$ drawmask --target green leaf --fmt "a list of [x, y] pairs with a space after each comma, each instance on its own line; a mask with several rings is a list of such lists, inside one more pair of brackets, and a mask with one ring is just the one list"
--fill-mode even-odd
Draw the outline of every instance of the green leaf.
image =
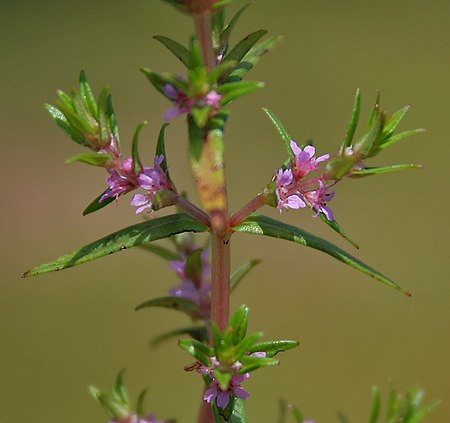
[[77, 161], [88, 164], [104, 167], [107, 163], [111, 161], [111, 156], [108, 154], [106, 154], [91, 152], [89, 153], [82, 153], [71, 157], [65, 160], [65, 164], [70, 164]]
[[197, 308], [197, 304], [191, 301], [181, 297], [176, 297], [169, 296], [165, 297], [162, 297], [149, 300], [142, 303], [135, 307], [136, 311], [146, 308], [151, 307], [160, 307], [178, 310], [187, 314], [190, 315], [195, 312]]
[[245, 337], [248, 325], [249, 308], [245, 305], [241, 305], [232, 315], [228, 323], [224, 333], [224, 337], [230, 337], [232, 345], [237, 345]]
[[73, 106], [76, 113], [78, 117], [89, 130], [88, 132], [93, 133], [96, 129], [97, 125], [96, 121], [91, 114], [80, 93], [75, 92], [73, 95]]
[[172, 261], [179, 260], [180, 256], [176, 253], [167, 248], [158, 245], [150, 244], [146, 244], [144, 243], [139, 247], [154, 254], [168, 261]]
[[387, 118], [383, 129], [382, 136], [382, 140], [385, 140], [391, 137], [402, 120], [410, 109], [410, 106], [405, 106], [399, 110], [391, 116]]
[[145, 68], [141, 68], [140, 71], [146, 76], [148, 80], [161, 94], [165, 95], [164, 92], [164, 86], [168, 83], [166, 78], [163, 77], [157, 73], [154, 72], [149, 69]]
[[251, 4], [250, 2], [239, 9], [232, 18], [224, 30], [221, 35], [221, 39], [224, 44], [228, 44], [231, 34], [233, 30], [239, 19], [243, 13]]
[[256, 332], [246, 337], [239, 342], [236, 346], [234, 350], [235, 358], [236, 361], [239, 361], [244, 358], [244, 355], [252, 345], [256, 343], [257, 340], [263, 337], [263, 333], [261, 332]]
[[89, 85], [84, 71], [81, 71], [79, 77], [80, 92], [83, 99], [92, 116], [96, 119], [98, 118], [98, 107], [95, 98], [91, 89]]
[[336, 220], [329, 221], [326, 216], [322, 213], [319, 214], [319, 215], [322, 221], [327, 224], [330, 228], [337, 232], [340, 235], [346, 240], [352, 244], [355, 248], [359, 249], [359, 247], [358, 243], [354, 241], [351, 237], [346, 234], [344, 230], [336, 221]]
[[32, 276], [59, 270], [79, 265], [113, 253], [137, 246], [149, 242], [169, 237], [182, 232], [205, 232], [207, 227], [186, 214], [182, 213], [175, 214], [154, 219], [128, 227], [87, 245], [81, 248], [50, 262], [35, 267], [29, 270], [22, 275], [23, 277]]
[[125, 369], [122, 369], [119, 373], [116, 379], [114, 387], [114, 392], [122, 403], [127, 405], [128, 407], [129, 403], [129, 398], [123, 380], [123, 376], [125, 372]]
[[101, 90], [98, 101], [98, 119], [100, 140], [104, 143], [109, 143], [110, 139], [110, 134], [111, 134], [109, 126], [108, 110], [108, 98], [109, 94], [106, 86]]
[[361, 97], [359, 87], [356, 92], [355, 97], [354, 104], [350, 121], [344, 141], [342, 145], [343, 150], [351, 145], [358, 123], [360, 114], [360, 109]]
[[151, 345], [155, 347], [165, 341], [181, 335], [188, 335], [192, 338], [198, 340], [196, 341], [204, 342], [208, 340], [208, 335], [207, 330], [205, 326], [193, 326], [191, 327], [181, 328], [163, 334], [157, 337], [152, 340]]
[[372, 404], [372, 408], [371, 415], [369, 419], [369, 423], [375, 423], [377, 422], [380, 411], [381, 400], [380, 397], [380, 392], [378, 387], [374, 386], [372, 392], [372, 399], [373, 397]]
[[243, 366], [239, 369], [238, 374], [244, 374], [258, 369], [262, 367], [277, 365], [280, 363], [277, 359], [269, 357], [264, 358], [249, 356], [242, 356], [240, 361], [242, 362]]
[[303, 423], [303, 417], [299, 409], [295, 406], [291, 404], [290, 403], [289, 408], [294, 418], [296, 423]]
[[210, 361], [209, 357], [213, 356], [210, 348], [206, 345], [200, 342], [193, 340], [183, 339], [178, 342], [178, 345], [201, 363], [206, 366], [210, 366]]
[[240, 97], [254, 92], [260, 89], [264, 88], [264, 83], [260, 82], [250, 81], [241, 81], [237, 82], [232, 82], [221, 85], [216, 91], [220, 94], [224, 94], [221, 100], [221, 105], [222, 107], [228, 104], [234, 100]]
[[232, 292], [248, 273], [258, 264], [262, 262], [262, 260], [256, 259], [249, 261], [245, 263], [232, 273], [230, 280], [230, 288]]
[[290, 143], [292, 139], [291, 137], [281, 122], [269, 109], [265, 108], [263, 108], [263, 110], [267, 115], [270, 119], [274, 125], [284, 144], [287, 152], [291, 160], [295, 160], [295, 156], [290, 146]]
[[205, 127], [208, 121], [209, 115], [211, 111], [211, 108], [207, 106], [203, 107], [193, 107], [191, 110], [191, 114], [195, 122], [198, 127], [203, 128]]
[[147, 121], [142, 121], [137, 127], [134, 134], [132, 144], [132, 154], [133, 170], [135, 174], [139, 174], [143, 167], [142, 163], [140, 159], [138, 149], [139, 135], [142, 129], [147, 125]]
[[195, 70], [200, 68], [204, 68], [204, 65], [202, 53], [198, 42], [195, 38], [191, 38], [190, 51], [190, 56], [189, 60], [190, 68], [191, 70]]
[[155, 155], [157, 156], [162, 155], [164, 158], [161, 164], [162, 171], [163, 170], [166, 174], [168, 179], [172, 186], [174, 186], [174, 185], [170, 177], [169, 170], [168, 171], [167, 157], [165, 147], [165, 131], [169, 124], [168, 123], [164, 123], [161, 128], [159, 134], [156, 149]]
[[250, 34], [239, 42], [225, 57], [222, 61], [235, 61], [239, 63], [253, 46], [254, 46], [259, 39], [268, 32], [265, 30], [259, 30]]
[[411, 130], [408, 130], [400, 133], [391, 137], [385, 142], [379, 146], [379, 150], [382, 150], [392, 145], [401, 140], [410, 136], [425, 132], [425, 129], [421, 128], [417, 129]]
[[358, 270], [407, 295], [411, 295], [403, 290], [398, 284], [362, 262], [338, 247], [323, 239], [307, 232], [301, 229], [278, 221], [262, 215], [252, 215], [247, 220], [233, 228], [235, 231], [258, 235], [263, 235], [291, 241], [301, 245], [321, 251]]
[[229, 82], [242, 80], [247, 73], [259, 62], [260, 58], [271, 50], [283, 37], [280, 34], [258, 43], [252, 47], [233, 71], [229, 75], [225, 82]]
[[396, 164], [398, 165], [393, 165], [381, 167], [366, 168], [361, 170], [355, 170], [351, 172], [351, 176], [367, 176], [377, 174], [387, 173], [397, 171], [412, 169], [418, 169], [422, 168], [422, 165], [414, 164]]
[[437, 400], [432, 403], [427, 406], [426, 406], [417, 412], [412, 417], [407, 423], [419, 423], [423, 421], [428, 414], [432, 411], [439, 405], [441, 401]]
[[106, 99], [107, 103], [107, 112], [108, 124], [110, 132], [115, 139], [118, 145], [120, 145], [120, 141], [118, 125], [116, 116], [114, 111], [111, 94], [109, 94]]
[[201, 256], [203, 252], [203, 250], [199, 248], [190, 253], [186, 260], [185, 269], [184, 273], [185, 273], [186, 278], [191, 280], [198, 289], [201, 285], [202, 279], [202, 260]]
[[250, 353], [261, 352], [265, 352], [268, 357], [274, 357], [277, 353], [282, 352], [296, 347], [299, 345], [299, 341], [287, 340], [278, 340], [276, 341], [268, 341], [256, 343], [250, 347], [247, 351]]
[[73, 128], [65, 116], [64, 113], [57, 108], [49, 104], [44, 104], [44, 107], [50, 115], [51, 117], [62, 130], [73, 140], [79, 144], [83, 146], [88, 146], [84, 136], [77, 130]]
[[214, 369], [213, 372], [214, 376], [218, 383], [221, 390], [225, 391], [228, 387], [228, 385], [233, 375], [232, 373], [226, 372], [222, 373], [219, 369]]
[[149, 414], [145, 412], [144, 407], [144, 403], [146, 395], [148, 392], [148, 388], [145, 388], [139, 395], [137, 402], [136, 409], [136, 413], [139, 418], [143, 418], [147, 416]]
[[234, 397], [230, 405], [232, 408], [229, 416], [226, 416], [227, 413], [223, 410], [217, 407], [214, 401], [212, 407], [215, 423], [249, 423], [246, 415], [245, 404], [244, 400]]
[[89, 204], [83, 212], [83, 216], [84, 216], [99, 210], [111, 203], [115, 201], [115, 197], [109, 197], [105, 198], [102, 202], [99, 202], [101, 198], [108, 190], [109, 189], [107, 189]]
[[190, 67], [190, 53], [188, 49], [176, 41], [167, 37], [159, 35], [155, 35], [153, 38], [160, 42], [176, 56], [189, 70]]

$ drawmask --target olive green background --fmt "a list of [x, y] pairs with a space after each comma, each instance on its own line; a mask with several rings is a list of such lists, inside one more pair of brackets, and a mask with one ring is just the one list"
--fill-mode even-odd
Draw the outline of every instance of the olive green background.
[[[426, 401], [442, 398], [441, 406], [426, 422], [443, 423], [450, 421], [450, 341], [448, 211], [450, 204], [448, 187], [450, 68], [450, 3], [446, 1], [413, 2], [400, 0], [280, 1], [259, 0], [244, 16], [233, 40], [261, 27], [286, 36], [283, 42], [249, 74], [250, 78], [267, 82], [267, 88], [234, 104], [227, 134], [227, 170], [231, 210], [235, 210], [263, 187], [285, 157], [283, 146], [260, 106], [268, 106], [280, 117], [298, 142], [313, 138], [320, 154], [335, 151], [344, 136], [356, 87], [362, 88], [364, 120], [378, 88], [382, 93], [382, 106], [391, 113], [407, 103], [413, 107], [401, 128], [427, 127], [426, 133], [403, 141], [373, 160], [372, 164], [423, 163], [424, 169], [342, 183], [332, 204], [337, 219], [362, 246], [355, 254], [414, 293], [410, 299], [322, 254], [280, 241], [241, 235], [233, 237], [233, 266], [255, 256], [265, 260], [235, 293], [233, 307], [245, 302], [251, 309], [251, 330], [264, 330], [268, 338], [299, 338], [301, 348], [281, 355], [281, 366], [260, 370], [245, 384], [249, 392], [248, 411], [251, 422], [277, 422], [279, 397], [295, 403], [318, 423], [336, 422], [336, 412], [345, 411], [354, 423], [368, 421], [371, 385], [380, 384], [385, 395], [391, 377], [401, 390], [417, 383], [427, 390]], [[142, 66], [183, 73], [181, 64], [150, 36], [161, 33], [186, 42], [192, 29], [189, 19], [156, 0], [110, 1], [41, 1], [2, 2], [0, 7], [2, 168], [2, 273], [0, 303], [0, 421], [44, 423], [107, 422], [107, 417], [86, 392], [89, 383], [105, 388], [121, 368], [127, 367], [126, 380], [134, 399], [143, 386], [150, 386], [148, 406], [161, 418], [178, 416], [180, 422], [194, 422], [201, 391], [200, 377], [182, 372], [191, 359], [172, 342], [151, 350], [149, 340], [157, 334], [188, 323], [184, 316], [164, 310], [132, 311], [139, 302], [165, 293], [176, 281], [162, 260], [139, 250], [129, 251], [59, 273], [23, 280], [18, 276], [27, 268], [56, 257], [125, 226], [138, 222], [126, 199], [93, 215], [82, 217], [81, 211], [105, 186], [105, 173], [81, 164], [64, 165], [64, 159], [81, 151], [77, 145], [63, 136], [42, 108], [43, 102], [52, 102], [57, 88], [67, 91], [76, 84], [79, 70], [84, 69], [97, 92], [104, 82], [111, 85], [124, 148], [128, 148], [136, 124], [145, 118], [150, 123], [140, 138], [146, 164], [150, 163], [163, 112], [170, 104], [156, 93], [137, 69]], [[168, 153], [172, 175], [180, 189], [187, 189], [196, 200], [186, 163], [184, 118], [179, 118], [168, 128]], [[319, 234], [349, 251], [353, 249], [306, 210], [287, 213], [279, 218]], [[265, 210], [277, 218], [275, 210]]]

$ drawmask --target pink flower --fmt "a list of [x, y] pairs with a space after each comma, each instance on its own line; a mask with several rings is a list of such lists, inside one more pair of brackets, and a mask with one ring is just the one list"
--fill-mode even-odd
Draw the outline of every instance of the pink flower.
[[211, 283], [209, 282], [210, 268], [210, 264], [207, 258], [208, 254], [205, 250], [201, 255], [202, 266], [200, 280], [196, 283], [186, 277], [185, 272], [186, 259], [178, 261], [172, 261], [170, 264], [170, 268], [176, 271], [178, 277], [182, 280], [180, 284], [174, 287], [169, 290], [169, 295], [184, 298], [194, 303], [198, 306], [196, 312], [196, 317], [200, 317], [206, 319], [210, 317], [211, 289]]
[[171, 120], [182, 114], [190, 113], [193, 107], [201, 107], [208, 106], [216, 112], [220, 107], [220, 103], [222, 96], [213, 90], [209, 91], [204, 97], [196, 98], [191, 98], [187, 95], [170, 84], [166, 84], [163, 89], [164, 95], [174, 103], [174, 107], [166, 111], [163, 118], [167, 121]]
[[311, 146], [306, 146], [303, 150], [294, 142], [296, 141], [291, 140], [290, 145], [295, 157], [295, 163], [294, 167], [293, 172], [295, 179], [300, 179], [307, 175], [308, 173], [317, 169], [318, 163], [328, 160], [330, 156], [329, 154], [323, 155], [317, 158], [318, 159], [314, 158], [315, 152], [315, 147]]
[[145, 418], [139, 418], [137, 415], [133, 414], [126, 421], [122, 421], [110, 420], [110, 422], [108, 423], [164, 423], [164, 421], [162, 420], [158, 420], [153, 416], [155, 415], [151, 415]]
[[292, 172], [290, 169], [282, 170], [284, 169], [279, 169], [276, 176], [276, 193], [278, 201], [277, 207], [281, 210], [286, 209], [297, 209], [306, 207], [306, 203], [302, 199], [301, 197], [293, 192], [296, 192]]
[[110, 174], [107, 180], [109, 188], [101, 198], [100, 197], [99, 204], [107, 198], [114, 198], [117, 200], [119, 196], [134, 189], [138, 186], [138, 181], [133, 169], [133, 162], [131, 157], [130, 157], [122, 161], [119, 160], [115, 167], [111, 169], [107, 169], [108, 173]]
[[319, 188], [315, 190], [304, 192], [303, 196], [307, 201], [312, 208], [317, 212], [316, 217], [319, 213], [323, 213], [329, 221], [333, 221], [333, 213], [331, 209], [327, 207], [327, 203], [333, 199], [335, 192], [326, 192], [329, 188], [319, 179]]
[[154, 162], [154, 168], [144, 167], [137, 179], [139, 186], [147, 192], [144, 194], [138, 194], [134, 195], [130, 205], [137, 207], [136, 214], [140, 213], [147, 209], [151, 210], [153, 206], [153, 201], [157, 193], [163, 190], [168, 190], [172, 188], [166, 174], [160, 166], [164, 158], [163, 154], [155, 157]]
[[165, 96], [174, 102], [174, 107], [166, 111], [163, 118], [167, 121], [171, 120], [182, 114], [190, 112], [195, 102], [187, 96], [187, 95], [170, 84], [166, 84], [163, 89]]

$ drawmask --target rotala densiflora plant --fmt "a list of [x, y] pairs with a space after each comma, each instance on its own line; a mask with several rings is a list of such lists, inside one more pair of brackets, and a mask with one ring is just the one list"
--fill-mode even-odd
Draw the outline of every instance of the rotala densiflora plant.
[[[204, 380], [203, 401], [198, 416], [198, 423], [225, 422], [244, 423], [248, 421], [245, 410], [245, 401], [251, 393], [246, 390], [245, 381], [261, 368], [278, 364], [278, 353], [298, 347], [297, 340], [264, 340], [262, 332], [247, 333], [249, 310], [244, 304], [231, 313], [230, 294], [260, 260], [254, 259], [244, 262], [232, 272], [230, 268], [231, 239], [246, 234], [278, 238], [320, 251], [404, 294], [410, 295], [394, 281], [337, 246], [300, 228], [282, 222], [283, 213], [293, 210], [319, 219], [349, 242], [349, 248], [358, 247], [337, 222], [338, 211], [331, 208], [340, 184], [375, 175], [418, 167], [414, 164], [382, 165], [377, 156], [399, 141], [423, 130], [419, 129], [397, 131], [409, 108], [404, 106], [391, 115], [381, 109], [379, 96], [375, 99], [367, 124], [359, 128], [361, 97], [357, 89], [346, 135], [332, 152], [322, 152], [310, 143], [304, 143], [289, 134], [279, 117], [265, 107], [262, 111], [274, 125], [273, 137], [281, 140], [280, 147], [285, 149], [286, 159], [274, 173], [269, 169], [260, 191], [237, 211], [229, 212], [224, 156], [226, 142], [225, 131], [231, 103], [262, 88], [265, 84], [247, 79], [247, 74], [280, 40], [279, 36], [267, 37], [265, 29], [254, 31], [237, 43], [230, 42], [233, 29], [248, 6], [244, 5], [230, 20], [226, 19], [226, 7], [233, 0], [164, 0], [194, 20], [195, 33], [186, 45], [161, 35], [154, 37], [182, 62], [186, 69], [183, 75], [142, 68], [142, 73], [159, 94], [167, 99], [168, 109], [161, 115], [162, 123], [153, 158], [142, 158], [139, 153], [139, 136], [146, 122], [138, 123], [133, 139], [123, 148], [116, 116], [108, 88], [104, 88], [96, 95], [89, 84], [84, 71], [80, 73], [78, 87], [69, 93], [58, 91], [55, 105], [45, 104], [46, 109], [59, 127], [81, 148], [81, 152], [68, 159], [68, 163], [76, 161], [106, 169], [106, 183], [97, 196], [84, 210], [84, 215], [99, 211], [111, 203], [128, 201], [138, 215], [145, 215], [147, 219], [102, 238], [57, 259], [30, 269], [23, 276], [32, 276], [76, 266], [122, 250], [139, 246], [167, 261], [175, 280], [165, 297], [149, 299], [136, 306], [137, 310], [153, 307], [164, 307], [183, 312], [192, 319], [193, 325], [162, 334], [155, 342], [181, 337], [178, 344], [190, 357], [184, 370], [197, 373]], [[105, 409], [114, 423], [149, 423], [163, 422], [144, 410], [144, 390], [134, 406], [130, 401], [120, 372], [110, 391], [103, 391], [91, 386], [90, 391]], [[200, 203], [195, 205], [184, 193], [182, 183], [171, 178], [165, 142], [172, 142], [168, 125], [172, 119], [183, 119], [187, 125], [188, 160]], [[414, 388], [403, 397], [392, 387], [384, 416], [387, 423], [416, 423], [423, 420], [436, 403], [421, 408], [422, 391]], [[369, 423], [380, 422], [381, 401], [378, 389], [374, 389]], [[280, 221], [258, 213], [265, 207], [276, 207], [280, 212]], [[298, 422], [313, 422], [303, 418], [298, 408], [290, 406], [292, 419]], [[193, 234], [203, 232], [209, 235], [209, 243], [200, 243]], [[172, 214], [158, 217], [158, 209], [172, 207]], [[165, 238], [172, 240], [171, 248], [154, 242]]]

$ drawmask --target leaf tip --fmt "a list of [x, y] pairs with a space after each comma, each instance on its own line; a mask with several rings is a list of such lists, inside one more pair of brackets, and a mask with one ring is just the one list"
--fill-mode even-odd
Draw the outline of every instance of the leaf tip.
[[28, 271], [22, 273], [21, 276], [21, 278], [27, 278], [30, 274], [30, 270], [26, 270]]

